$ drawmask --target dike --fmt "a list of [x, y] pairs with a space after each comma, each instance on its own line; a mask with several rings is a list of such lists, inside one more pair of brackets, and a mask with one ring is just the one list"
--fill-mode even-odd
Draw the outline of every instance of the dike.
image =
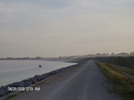
[[27, 87], [35, 84], [46, 79], [58, 74], [65, 71], [69, 70], [69, 69], [79, 65], [79, 63], [74, 65], [73, 65], [61, 68], [47, 73], [40, 75], [36, 75], [33, 77], [26, 79], [23, 80], [18, 82], [14, 82], [11, 84], [9, 84], [5, 86], [1, 86], [0, 89], [0, 97], [6, 96], [7, 95], [13, 93], [13, 91], [9, 91], [8, 88], [9, 87], [17, 87], [15, 88], [20, 87]]

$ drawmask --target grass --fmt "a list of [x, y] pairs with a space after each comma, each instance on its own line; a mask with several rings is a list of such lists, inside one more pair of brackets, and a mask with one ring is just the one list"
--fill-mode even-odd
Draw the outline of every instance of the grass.
[[5, 98], [2, 100], [9, 100], [17, 96], [21, 93], [24, 93], [26, 91], [19, 91], [21, 92], [14, 93], [9, 95]]
[[124, 72], [130, 75], [134, 76], [134, 69], [125, 67], [114, 65], [112, 65], [113, 67], [119, 71]]
[[114, 87], [111, 92], [116, 94], [120, 94], [123, 98], [125, 100], [134, 100], [134, 79], [131, 78], [121, 73], [116, 69], [114, 68], [109, 64], [105, 63], [97, 62], [97, 64], [104, 73], [108, 78], [108, 82], [112, 83], [113, 87]]
[[10, 95], [6, 98], [3, 100], [9, 100], [15, 97], [16, 96], [18, 95], [14, 94], [12, 95]]

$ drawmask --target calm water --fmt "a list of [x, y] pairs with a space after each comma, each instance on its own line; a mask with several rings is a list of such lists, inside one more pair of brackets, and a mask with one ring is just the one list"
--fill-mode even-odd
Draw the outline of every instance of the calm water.
[[[68, 66], [73, 65], [74, 65], [74, 63], [58, 62], [53, 61], [49, 61], [33, 60], [1, 60], [0, 63], [0, 86], [3, 86], [9, 84], [13, 82], [20, 81], [24, 79], [26, 79], [34, 76], [35, 75], [40, 75], [47, 72], [53, 71], [53, 70]], [[37, 67], [41, 64], [42, 66], [42, 68]]]

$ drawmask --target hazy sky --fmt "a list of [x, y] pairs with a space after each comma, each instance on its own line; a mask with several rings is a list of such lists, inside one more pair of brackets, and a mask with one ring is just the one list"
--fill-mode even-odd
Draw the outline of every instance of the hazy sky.
[[129, 52], [134, 51], [134, 0], [0, 0], [0, 57], [23, 57], [27, 56], [32, 57], [40, 56], [43, 57], [56, 56], [79, 55], [96, 53], [100, 52], [101, 53], [107, 53], [116, 52], [114, 53], [123, 52]]

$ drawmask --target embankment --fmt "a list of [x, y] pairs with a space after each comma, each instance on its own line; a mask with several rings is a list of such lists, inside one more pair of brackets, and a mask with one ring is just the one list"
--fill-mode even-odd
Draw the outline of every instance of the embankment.
[[78, 64], [70, 66], [69, 66], [55, 70], [41, 75], [36, 75], [33, 77], [26, 79], [23, 80], [19, 82], [14, 82], [11, 84], [9, 84], [5, 86], [1, 86], [0, 89], [0, 97], [1, 97], [5, 96], [14, 92], [15, 91], [10, 91], [9, 92], [8, 87], [27, 87], [37, 83], [41, 81], [49, 78], [53, 76], [68, 70], [76, 66], [78, 66], [82, 63], [78, 63]]
[[117, 65], [125, 67], [132, 68], [134, 69], [134, 56], [125, 57], [121, 56], [118, 56], [114, 57], [111, 56], [107, 57], [93, 57], [85, 58], [89, 60], [94, 60], [102, 62], [104, 62]]
[[125, 99], [123, 100], [134, 100], [133, 97], [134, 99], [134, 79], [130, 77], [129, 76], [122, 73], [116, 69], [111, 66], [111, 65], [107, 63], [97, 62], [98, 65], [102, 71], [108, 78], [107, 82], [109, 83], [113, 83], [112, 84], [114, 87], [114, 89], [110, 90], [112, 93], [119, 94]]

